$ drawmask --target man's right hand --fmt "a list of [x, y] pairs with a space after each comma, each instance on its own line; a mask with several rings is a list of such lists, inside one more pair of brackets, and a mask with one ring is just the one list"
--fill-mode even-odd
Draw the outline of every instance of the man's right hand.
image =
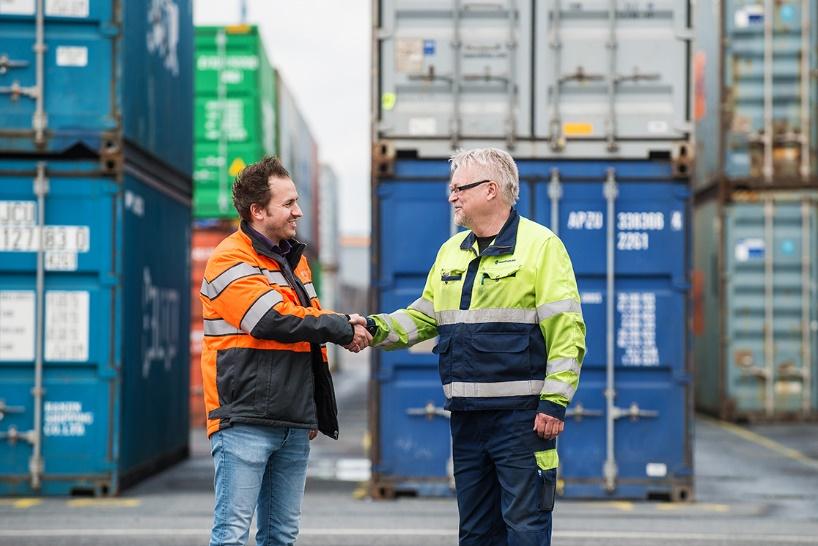
[[349, 317], [349, 322], [354, 325], [359, 325], [365, 327], [367, 322], [366, 317], [359, 314], [350, 314]]
[[343, 347], [353, 353], [357, 353], [369, 346], [372, 340], [372, 336], [366, 329], [366, 318], [358, 314], [351, 314], [349, 321], [353, 325], [354, 331], [353, 340], [348, 344]]

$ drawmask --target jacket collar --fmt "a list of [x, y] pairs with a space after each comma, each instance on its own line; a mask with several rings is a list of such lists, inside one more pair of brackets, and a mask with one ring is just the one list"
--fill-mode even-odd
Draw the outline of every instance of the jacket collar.
[[[496, 256], [508, 254], [513, 254], [516, 246], [516, 240], [519, 222], [520, 217], [515, 208], [512, 207], [508, 218], [493, 242], [480, 256]], [[466, 237], [461, 244], [460, 248], [463, 250], [470, 250], [475, 243], [477, 238], [472, 230]]]
[[272, 246], [270, 241], [254, 229], [243, 219], [240, 228], [243, 234], [249, 238], [254, 250], [259, 254], [279, 262], [286, 260], [291, 269], [295, 269], [306, 247], [306, 245], [295, 239], [284, 240], [289, 246], [289, 252], [280, 247], [285, 245]]

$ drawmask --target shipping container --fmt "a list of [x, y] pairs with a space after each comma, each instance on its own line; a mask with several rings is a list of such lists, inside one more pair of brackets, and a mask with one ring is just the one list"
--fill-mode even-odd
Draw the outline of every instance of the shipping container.
[[277, 98], [276, 73], [269, 63], [263, 42], [257, 27], [245, 25], [222, 27], [196, 26], [195, 57], [196, 62], [195, 83], [194, 217], [199, 218], [237, 218], [237, 213], [232, 205], [231, 190], [233, 180], [243, 167], [260, 159], [265, 155], [277, 154]]
[[128, 164], [119, 179], [101, 175], [98, 162], [5, 160], [0, 163], [0, 495], [116, 494], [133, 481], [188, 456], [188, 401], [182, 394], [188, 389], [189, 276], [190, 194], [146, 174], [135, 165]]
[[45, 153], [63, 153], [81, 146], [100, 156], [104, 167], [111, 173], [120, 167], [123, 151], [130, 147], [159, 160], [181, 174], [189, 177], [192, 170], [191, 129], [193, 125], [192, 24], [192, 3], [188, 0], [156, 0], [137, 2], [43, 0], [43, 13], [36, 13], [34, 0], [5, 0], [0, 5], [0, 84], [0, 150]]
[[[667, 498], [684, 501], [692, 497], [692, 397], [688, 353], [687, 306], [689, 255], [689, 191], [685, 183], [674, 182], [671, 162], [518, 161], [521, 178], [519, 213], [557, 231], [571, 255], [579, 287], [587, 330], [587, 351], [578, 390], [559, 441], [562, 494], [567, 497], [604, 498]], [[407, 492], [422, 495], [448, 494], [451, 486], [450, 436], [433, 339], [407, 350], [374, 353], [370, 407], [372, 444], [373, 494], [381, 496]], [[397, 160], [393, 176], [376, 179], [373, 208], [375, 307], [379, 313], [406, 306], [419, 296], [439, 246], [454, 232], [446, 191], [450, 173], [447, 160]]]
[[818, 285], [818, 191], [742, 191], [729, 194], [725, 200], [712, 199], [695, 208], [693, 349], [696, 368], [696, 402], [699, 409], [728, 420], [776, 420], [818, 417], [818, 301], [816, 292]]
[[689, 112], [690, 0], [637, 0], [623, 5], [601, 0], [577, 2], [547, 2], [543, 0], [460, 1], [454, 4], [412, 0], [374, 0], [373, 105], [375, 143], [427, 158], [447, 157], [455, 148], [491, 145], [512, 149], [516, 157], [543, 158], [674, 158], [684, 177], [691, 157], [687, 145], [692, 127]]
[[818, 0], [783, 0], [772, 2], [729, 0], [724, 2], [700, 3], [696, 17], [696, 36], [693, 66], [694, 80], [694, 118], [696, 123], [697, 157], [695, 185], [703, 188], [722, 180], [741, 183], [758, 182], [780, 186], [818, 182], [816, 155], [818, 148], [818, 119], [814, 106], [818, 100], [818, 25]]
[[296, 238], [308, 244], [307, 254], [313, 264], [320, 254], [319, 227], [320, 222], [319, 209], [319, 191], [320, 169], [317, 143], [292, 91], [285, 83], [282, 78], [278, 78], [279, 121], [278, 126], [279, 157], [295, 183], [299, 196], [299, 204], [305, 216], [299, 221]]

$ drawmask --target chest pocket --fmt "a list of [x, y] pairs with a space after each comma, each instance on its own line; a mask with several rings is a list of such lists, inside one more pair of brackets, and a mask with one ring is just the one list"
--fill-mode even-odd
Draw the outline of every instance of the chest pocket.
[[496, 263], [486, 266], [483, 270], [483, 284], [490, 282], [488, 281], [501, 282], [515, 277], [521, 268], [521, 265], [515, 261], [516, 262]]

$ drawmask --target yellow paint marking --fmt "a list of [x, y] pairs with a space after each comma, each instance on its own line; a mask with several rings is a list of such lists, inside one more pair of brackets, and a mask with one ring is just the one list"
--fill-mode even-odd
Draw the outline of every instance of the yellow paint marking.
[[704, 417], [699, 417], [703, 420], [716, 425], [725, 430], [734, 434], [749, 442], [754, 443], [814, 469], [818, 470], [818, 460], [810, 458], [799, 451], [785, 446], [773, 440], [756, 433], [726, 422], [716, 420]]
[[367, 497], [368, 493], [367, 488], [364, 486], [360, 486], [353, 491], [352, 495], [353, 499], [357, 500], [361, 500]]
[[22, 499], [18, 499], [13, 502], [13, 507], [17, 509], [25, 509], [42, 504], [42, 500], [35, 498], [24, 498]]
[[141, 505], [141, 500], [137, 499], [75, 499], [67, 502], [67, 506], [72, 507], [137, 507]]
[[564, 135], [569, 137], [578, 136], [587, 136], [592, 135], [594, 129], [592, 123], [574, 122], [568, 122], [563, 124], [563, 131]]
[[368, 453], [371, 446], [371, 436], [368, 430], [364, 435], [362, 439], [362, 446], [364, 450], [364, 451]]
[[612, 501], [606, 504], [616, 509], [623, 511], [630, 512], [634, 510], [634, 503], [627, 501]]

